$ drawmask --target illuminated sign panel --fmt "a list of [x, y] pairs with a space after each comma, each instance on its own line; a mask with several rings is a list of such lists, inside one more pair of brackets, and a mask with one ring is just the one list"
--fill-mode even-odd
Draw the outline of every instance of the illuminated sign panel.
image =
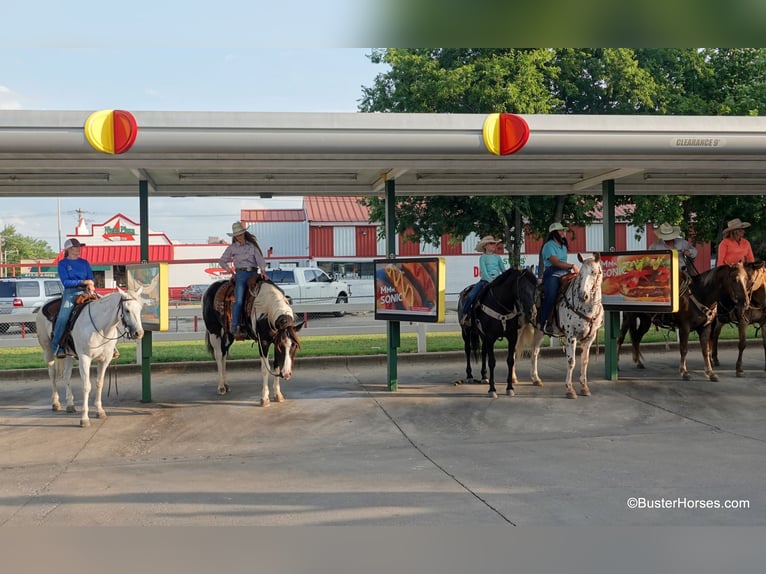
[[375, 319], [401, 321], [444, 322], [446, 282], [446, 264], [443, 258], [402, 258], [396, 259], [374, 260], [375, 274], [374, 292], [375, 296]]
[[626, 310], [656, 312], [677, 312], [679, 301], [679, 259], [677, 250], [652, 251], [601, 252], [601, 262], [604, 275], [602, 285], [602, 302], [606, 310]]

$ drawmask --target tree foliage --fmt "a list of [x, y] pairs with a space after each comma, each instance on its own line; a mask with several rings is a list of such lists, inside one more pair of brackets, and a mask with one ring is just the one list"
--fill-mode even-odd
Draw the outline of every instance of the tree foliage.
[[14, 225], [6, 225], [0, 232], [0, 248], [3, 254], [2, 261], [10, 263], [17, 263], [24, 259], [50, 259], [56, 256], [56, 252], [51, 249], [47, 242], [18, 234]]
[[[363, 87], [359, 110], [366, 112], [482, 113], [639, 114], [716, 115], [762, 115], [766, 113], [766, 49], [633, 49], [611, 48], [585, 49], [506, 49], [381, 49], [371, 52], [371, 62], [388, 66], [387, 71], [377, 75], [371, 86]], [[516, 224], [520, 215], [525, 229], [540, 237], [553, 220], [577, 226], [591, 224], [600, 197], [574, 195], [565, 197], [466, 196], [462, 197], [398, 197], [396, 207], [398, 232], [412, 231], [412, 239], [437, 244], [444, 233], [461, 240], [472, 232], [504, 236], [507, 245], [517, 249], [521, 231]], [[727, 221], [737, 216], [754, 223], [748, 234], [758, 255], [766, 256], [766, 218], [762, 196], [617, 196], [618, 203], [635, 206], [627, 215], [627, 221], [640, 229], [665, 221], [679, 225], [696, 242], [718, 241]], [[383, 201], [375, 197], [363, 200], [371, 208], [371, 221], [383, 221]]]

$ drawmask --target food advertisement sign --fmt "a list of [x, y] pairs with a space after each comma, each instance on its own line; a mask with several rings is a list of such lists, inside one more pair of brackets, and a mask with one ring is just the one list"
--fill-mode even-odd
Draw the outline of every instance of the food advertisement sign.
[[141, 316], [142, 325], [146, 330], [157, 331], [167, 331], [169, 327], [168, 312], [168, 264], [164, 262], [156, 263], [126, 265], [127, 283], [127, 290], [134, 291], [141, 287], [140, 297], [143, 304]]
[[402, 258], [396, 259], [374, 260], [375, 272], [375, 319], [399, 321], [445, 322], [446, 265], [443, 258]]
[[678, 311], [679, 291], [679, 265], [678, 252], [674, 250], [657, 251], [601, 252], [601, 260], [603, 272], [602, 293], [602, 303], [607, 310], [624, 310], [658, 312], [674, 312]]

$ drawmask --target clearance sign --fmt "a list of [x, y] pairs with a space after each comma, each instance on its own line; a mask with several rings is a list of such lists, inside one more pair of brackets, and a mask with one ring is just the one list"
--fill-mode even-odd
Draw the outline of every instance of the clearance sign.
[[123, 110], [103, 110], [92, 113], [87, 119], [84, 127], [85, 135], [91, 146], [102, 153], [113, 154], [122, 154], [131, 148], [136, 139], [138, 130], [135, 118], [131, 113]]

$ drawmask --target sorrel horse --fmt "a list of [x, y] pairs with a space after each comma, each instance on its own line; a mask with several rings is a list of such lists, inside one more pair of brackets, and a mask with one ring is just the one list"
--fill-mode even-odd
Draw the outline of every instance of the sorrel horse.
[[[572, 379], [576, 361], [575, 353], [578, 342], [581, 346], [580, 391], [581, 396], [591, 396], [587, 381], [587, 372], [591, 345], [596, 339], [599, 330], [603, 323], [604, 312], [601, 300], [601, 288], [603, 276], [599, 252], [592, 256], [585, 259], [578, 253], [578, 259], [581, 263], [581, 269], [569, 284], [562, 287], [563, 292], [557, 300], [554, 310], [554, 320], [558, 330], [554, 336], [565, 339], [568, 368], [566, 379], [566, 396], [573, 399], [578, 397], [573, 388]], [[535, 323], [532, 328], [524, 328], [519, 344], [522, 349], [532, 346], [532, 358], [531, 377], [533, 384], [541, 387], [543, 383], [538, 373], [538, 361], [540, 349], [545, 334]]]
[[55, 351], [51, 346], [53, 320], [47, 316], [45, 308], [38, 313], [36, 319], [38, 341], [43, 350], [52, 387], [52, 410], [61, 410], [56, 380], [61, 379], [66, 388], [66, 412], [76, 412], [71, 386], [72, 352], [78, 357], [80, 376], [83, 388], [83, 400], [80, 427], [90, 427], [88, 402], [91, 389], [90, 369], [93, 361], [99, 362], [94, 403], [98, 418], [107, 418], [106, 413], [102, 406], [102, 391], [105, 373], [112, 360], [117, 342], [122, 337], [141, 339], [144, 333], [141, 320], [142, 302], [140, 298], [141, 290], [127, 292], [119, 290], [101, 298], [86, 302], [73, 321], [67, 348], [70, 352], [65, 359], [55, 358]]
[[718, 304], [718, 312], [713, 327], [711, 337], [711, 359], [714, 366], [720, 366], [718, 355], [718, 342], [721, 330], [725, 324], [736, 324], [738, 328], [739, 341], [738, 348], [738, 356], [735, 368], [735, 373], [738, 378], [744, 376], [744, 371], [742, 365], [742, 356], [746, 346], [747, 326], [752, 323], [759, 325], [762, 337], [765, 357], [766, 355], [766, 312], [766, 261], [744, 263], [744, 267], [748, 278], [747, 285], [747, 290], [749, 297], [749, 306], [745, 308], [737, 305], [727, 297], [722, 297]]
[[[260, 405], [266, 407], [270, 405], [269, 376], [273, 376], [274, 401], [279, 402], [285, 401], [280, 386], [280, 379], [289, 380], [292, 375], [295, 355], [300, 343], [297, 333], [304, 323], [295, 324], [295, 316], [287, 298], [280, 288], [269, 280], [257, 280], [254, 276], [248, 284], [249, 296], [244, 304], [248, 319], [245, 327], [249, 338], [256, 341], [259, 350], [262, 379], [262, 393]], [[226, 378], [226, 363], [229, 349], [234, 342], [229, 327], [233, 295], [230, 281], [224, 280], [212, 284], [204, 294], [202, 303], [203, 317], [206, 328], [205, 340], [207, 349], [214, 356], [218, 370], [218, 394], [223, 395], [230, 391]], [[273, 369], [269, 364], [268, 352], [272, 344], [274, 348]]]
[[679, 309], [676, 313], [624, 313], [618, 344], [618, 356], [626, 333], [630, 332], [634, 363], [640, 368], [644, 368], [641, 360], [640, 341], [653, 323], [659, 328], [677, 329], [679, 336], [680, 366], [679, 371], [683, 380], [690, 380], [686, 362], [689, 335], [692, 330], [698, 334], [701, 351], [705, 367], [705, 373], [709, 380], [717, 382], [718, 378], [713, 370], [711, 356], [711, 337], [713, 326], [718, 310], [718, 301], [726, 296], [741, 313], [750, 305], [747, 285], [748, 277], [742, 264], [719, 266], [695, 276], [691, 276], [682, 271], [681, 278]]
[[[469, 312], [469, 322], [464, 326], [462, 310], [465, 298], [471, 286], [461, 292], [458, 302], [458, 319], [461, 324], [462, 335], [466, 357], [466, 382], [473, 382], [471, 366], [471, 358], [477, 359], [480, 349], [482, 366], [481, 370], [482, 382], [488, 381], [489, 385], [488, 393], [492, 398], [497, 398], [494, 376], [496, 361], [494, 351], [495, 342], [504, 337], [508, 342], [507, 364], [508, 368], [506, 395], [513, 396], [514, 392], [513, 386], [515, 382], [514, 358], [519, 328], [536, 320], [535, 294], [537, 287], [537, 277], [529, 270], [519, 270], [511, 268], [507, 270], [487, 285], [477, 297]], [[487, 380], [487, 364], [489, 368], [489, 376]]]

